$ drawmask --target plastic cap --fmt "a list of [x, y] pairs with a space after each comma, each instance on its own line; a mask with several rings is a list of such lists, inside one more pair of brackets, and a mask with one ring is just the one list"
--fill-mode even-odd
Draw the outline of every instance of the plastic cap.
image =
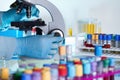
[[60, 58], [59, 64], [66, 64], [66, 61], [61, 59]]
[[33, 67], [35, 67], [35, 63], [29, 63], [28, 66]]
[[33, 72], [41, 72], [41, 69], [39, 68], [33, 68]]
[[51, 64], [43, 64], [43, 67], [51, 67]]
[[103, 39], [103, 35], [101, 34], [100, 33], [98, 37], [100, 41], [101, 40]]
[[107, 40], [111, 40], [112, 39], [112, 35], [110, 34], [108, 35], [107, 36]]
[[103, 34], [103, 40], [107, 40], [107, 35], [105, 34]]
[[119, 41], [119, 35], [115, 35], [115, 40], [118, 41]]
[[32, 74], [33, 71], [28, 69], [23, 72], [27, 74]]
[[71, 77], [73, 77], [71, 78], [75, 77], [75, 70], [76, 72], [74, 64], [70, 63], [68, 65], [67, 63], [68, 75], [66, 76]]
[[59, 55], [61, 56], [66, 55], [66, 47], [64, 46], [59, 46]]
[[29, 74], [23, 73], [21, 79], [22, 80], [31, 80], [31, 75]]
[[103, 57], [102, 55], [101, 60], [106, 60], [108, 58], [104, 56]]
[[102, 46], [100, 46], [96, 45], [95, 48], [95, 53], [94, 51], [95, 55], [96, 56], [102, 56]]
[[87, 63], [83, 63], [83, 73], [88, 75], [89, 74], [91, 73], [91, 66], [89, 62], [85, 62]]
[[64, 65], [59, 65], [58, 72], [59, 70], [59, 76], [63, 76], [63, 77], [67, 76], [67, 67]]
[[92, 39], [92, 35], [91, 34], [87, 34], [87, 39]]
[[75, 65], [76, 69], [76, 77], [82, 77], [83, 75], [83, 68], [81, 64], [77, 64]]

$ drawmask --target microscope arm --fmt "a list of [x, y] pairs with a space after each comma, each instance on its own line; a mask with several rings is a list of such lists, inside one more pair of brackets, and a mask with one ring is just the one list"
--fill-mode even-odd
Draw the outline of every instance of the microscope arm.
[[[48, 27], [48, 32], [47, 33], [51, 32], [53, 29], [53, 31], [56, 30], [57, 32], [57, 28], [59, 33], [59, 29], [62, 30], [62, 31], [65, 35], [65, 25], [63, 17], [59, 10], [58, 10], [56, 6], [55, 6], [50, 2], [46, 0], [29, 0], [29, 2], [33, 4], [42, 6], [43, 7], [48, 10], [48, 11], [50, 14], [52, 18], [52, 22], [49, 22]], [[46, 32], [46, 31], [45, 30], [45, 32]]]

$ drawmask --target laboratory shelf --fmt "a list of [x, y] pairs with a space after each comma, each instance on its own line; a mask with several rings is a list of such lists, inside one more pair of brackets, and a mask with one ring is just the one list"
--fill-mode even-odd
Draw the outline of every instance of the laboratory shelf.
[[[120, 49], [115, 48], [105, 49], [103, 47], [102, 51], [103, 49], [103, 53], [102, 56], [110, 57], [115, 58], [116, 58], [120, 59]], [[79, 56], [95, 56], [94, 53], [94, 48], [92, 47], [81, 47], [77, 49], [80, 51], [76, 53], [78, 57]], [[112, 54], [112, 52], [113, 52], [113, 53]], [[118, 52], [119, 52], [119, 53], [118, 54]]]

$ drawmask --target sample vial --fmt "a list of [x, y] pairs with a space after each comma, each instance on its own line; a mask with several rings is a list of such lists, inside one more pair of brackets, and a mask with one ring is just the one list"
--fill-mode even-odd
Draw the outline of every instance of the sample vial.
[[66, 80], [67, 73], [67, 69], [66, 65], [59, 65], [58, 69], [59, 75], [59, 80]]
[[102, 34], [99, 34], [98, 38], [99, 40], [99, 44], [102, 45], [103, 45], [103, 40], [102, 42], [103, 36]]
[[67, 65], [68, 72], [67, 76], [67, 80], [74, 80], [75, 74], [75, 70], [76, 72], [74, 64], [72, 62], [68, 62]]
[[115, 48], [119, 48], [119, 35], [115, 35]]

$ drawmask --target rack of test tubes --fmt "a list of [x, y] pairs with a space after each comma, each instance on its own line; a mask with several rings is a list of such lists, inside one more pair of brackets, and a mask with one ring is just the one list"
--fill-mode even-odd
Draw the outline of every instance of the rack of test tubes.
[[43, 66], [41, 67], [36, 67], [36, 64], [33, 63], [29, 64], [20, 64], [18, 70], [10, 75], [9, 74], [9, 70], [7, 68], [3, 68], [2, 67], [0, 76], [1, 80], [118, 80], [120, 79], [116, 79], [116, 75], [120, 74], [120, 68], [115, 66], [116, 64], [116, 60], [114, 58], [102, 57], [101, 58], [102, 51], [102, 47], [100, 46], [95, 47], [95, 56], [93, 57], [72, 57], [71, 54], [72, 54], [71, 50], [71, 46], [69, 45], [62, 45], [64, 46], [60, 46], [58, 52], [59, 50], [59, 63], [53, 63], [43, 64]]
[[[79, 41], [77, 41], [77, 48], [79, 48], [79, 51], [84, 53], [84, 51], [86, 55], [91, 55], [86, 52], [93, 53], [94, 51], [94, 46], [96, 45], [100, 45], [104, 48], [102, 49], [104, 54], [103, 55], [105, 56], [117, 58], [120, 58], [119, 55], [120, 57], [120, 35], [118, 34], [100, 34], [96, 33], [98, 34], [86, 34], [82, 37], [85, 37], [83, 38]], [[93, 57], [93, 54], [92, 55]]]

